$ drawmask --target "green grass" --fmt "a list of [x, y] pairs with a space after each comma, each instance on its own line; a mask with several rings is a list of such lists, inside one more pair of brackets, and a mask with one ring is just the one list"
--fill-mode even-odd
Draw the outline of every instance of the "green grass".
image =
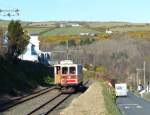
[[24, 30], [28, 31], [30, 33], [39, 33], [44, 31], [48, 29], [46, 28], [39, 28], [35, 27], [31, 27], [29, 28], [25, 28]]
[[107, 111], [107, 115], [121, 115], [121, 114], [116, 104], [116, 97], [114, 93], [114, 90], [109, 90], [105, 83], [103, 82], [101, 82], [101, 83], [103, 87], [103, 94], [104, 98]]
[[98, 33], [100, 32], [90, 29], [89, 29], [82, 27], [67, 27], [63, 28], [57, 28], [53, 30], [51, 30], [41, 35], [44, 36], [49, 36], [64, 35], [80, 35], [80, 33]]

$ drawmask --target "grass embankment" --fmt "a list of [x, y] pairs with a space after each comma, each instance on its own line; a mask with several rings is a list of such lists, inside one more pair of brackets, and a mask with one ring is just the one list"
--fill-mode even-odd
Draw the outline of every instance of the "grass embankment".
[[121, 115], [121, 111], [120, 113], [119, 109], [116, 104], [116, 98], [114, 90], [114, 88], [110, 88], [109, 90], [109, 88], [106, 81], [103, 80], [103, 77], [98, 77], [96, 76], [96, 72], [94, 71], [87, 71], [85, 72], [84, 73], [84, 79], [91, 79], [95, 81], [99, 81], [101, 85], [103, 90], [102, 91], [104, 98], [105, 105], [107, 113], [106, 115]]
[[45, 86], [49, 84], [53, 81], [52, 74], [53, 74], [52, 71], [54, 70], [50, 70], [50, 68], [44, 66], [37, 63], [30, 62], [26, 61], [21, 61], [16, 64], [13, 64], [3, 60], [0, 60], [0, 93], [2, 94], [6, 94], [15, 95], [20, 94], [24, 92], [28, 92], [31, 91], [36, 88], [40, 85], [43, 86]]
[[106, 83], [102, 82], [101, 83], [103, 87], [103, 94], [106, 107], [107, 111], [107, 114], [110, 115], [121, 115], [121, 114], [116, 104], [116, 97], [114, 91], [114, 89], [109, 89], [106, 85]]

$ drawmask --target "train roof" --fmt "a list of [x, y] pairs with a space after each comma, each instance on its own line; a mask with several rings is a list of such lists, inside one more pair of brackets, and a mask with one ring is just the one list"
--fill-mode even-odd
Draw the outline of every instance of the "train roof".
[[72, 62], [74, 61], [70, 60], [62, 60], [62, 62], [61, 60], [59, 64], [55, 64], [54, 66], [62, 66], [69, 65], [67, 66], [72, 65], [82, 65], [80, 64], [76, 64]]

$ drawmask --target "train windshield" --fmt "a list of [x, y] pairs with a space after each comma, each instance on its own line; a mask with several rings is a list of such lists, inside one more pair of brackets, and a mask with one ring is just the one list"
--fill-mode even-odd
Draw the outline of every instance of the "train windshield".
[[72, 74], [76, 74], [76, 68], [74, 67], [70, 67], [69, 71], [70, 69], [70, 72], [68, 73]]
[[68, 74], [68, 67], [62, 67], [62, 74]]

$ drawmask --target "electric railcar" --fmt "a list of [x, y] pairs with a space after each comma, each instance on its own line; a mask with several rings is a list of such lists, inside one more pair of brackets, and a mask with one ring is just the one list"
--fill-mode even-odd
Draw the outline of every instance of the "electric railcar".
[[68, 89], [76, 90], [77, 87], [82, 85], [83, 81], [83, 76], [82, 65], [80, 64], [75, 64], [70, 60], [64, 60], [59, 63], [61, 64], [58, 64], [54, 65], [54, 69], [55, 83], [61, 91], [64, 90], [70, 90]]

